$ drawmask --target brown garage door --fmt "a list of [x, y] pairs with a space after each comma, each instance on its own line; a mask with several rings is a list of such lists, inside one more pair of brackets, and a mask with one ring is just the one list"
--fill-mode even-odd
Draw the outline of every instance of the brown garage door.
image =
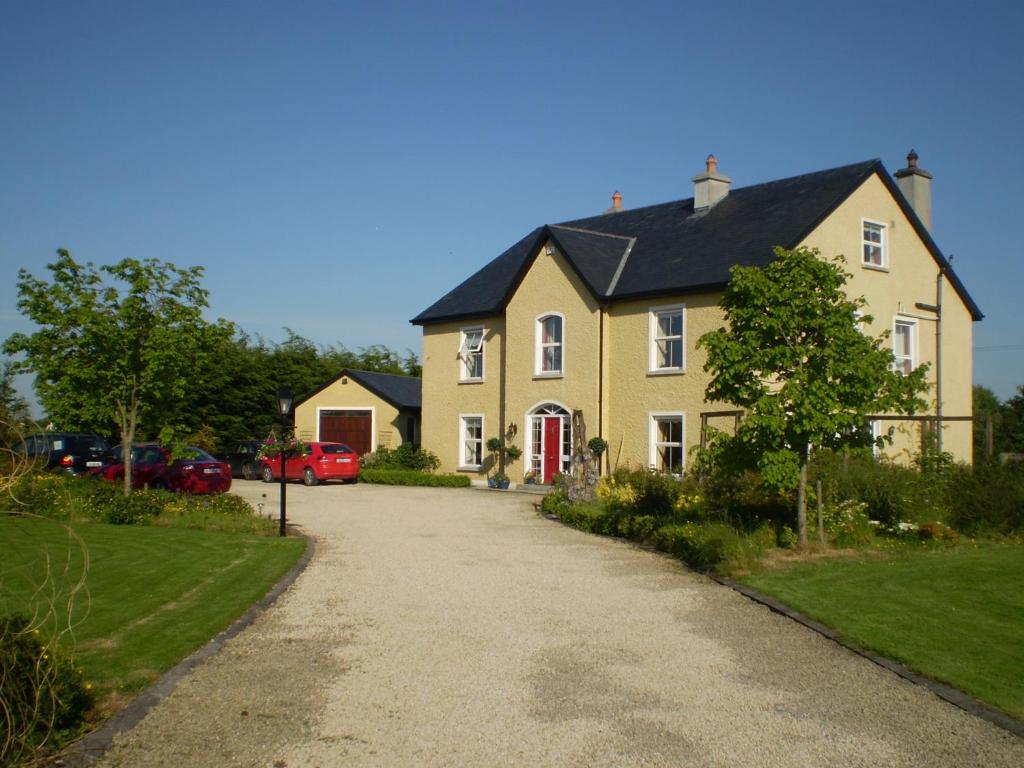
[[372, 411], [342, 410], [330, 410], [320, 412], [320, 440], [327, 442], [339, 442], [347, 444], [360, 455], [370, 452], [372, 445]]

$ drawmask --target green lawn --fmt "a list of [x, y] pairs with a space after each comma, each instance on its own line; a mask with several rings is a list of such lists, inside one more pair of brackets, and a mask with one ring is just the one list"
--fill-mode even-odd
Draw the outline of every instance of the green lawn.
[[[49, 614], [48, 628], [70, 629], [60, 643], [74, 654], [87, 679], [103, 694], [136, 690], [154, 681], [158, 676], [228, 626], [265, 593], [298, 560], [305, 548], [304, 539], [287, 539], [159, 527], [76, 524], [70, 527], [79, 542], [64, 525], [49, 520], [23, 519], [0, 515], [0, 613]], [[85, 588], [68, 597], [83, 575]]]
[[1024, 719], [1024, 546], [990, 544], [939, 550], [908, 549], [884, 558], [824, 561], [756, 574], [742, 579], [745, 584], [773, 596], [802, 613], [838, 630], [850, 643], [900, 661], [916, 671], [960, 689], [1020, 719]]

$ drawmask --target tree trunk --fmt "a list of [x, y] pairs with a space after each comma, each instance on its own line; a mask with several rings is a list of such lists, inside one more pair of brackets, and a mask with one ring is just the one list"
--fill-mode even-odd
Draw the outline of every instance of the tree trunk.
[[806, 511], [806, 489], [809, 451], [806, 448], [801, 451], [797, 503], [798, 545], [800, 549], [806, 549], [808, 544], [807, 518]]
[[133, 393], [129, 407], [127, 407], [119, 401], [116, 402], [121, 439], [122, 451], [122, 460], [124, 467], [123, 492], [125, 497], [130, 496], [132, 489], [132, 448], [137, 424], [138, 402]]
[[823, 514], [823, 488], [820, 478], [816, 483], [817, 505], [817, 521], [820, 543], [827, 548], [827, 538], [824, 525]]

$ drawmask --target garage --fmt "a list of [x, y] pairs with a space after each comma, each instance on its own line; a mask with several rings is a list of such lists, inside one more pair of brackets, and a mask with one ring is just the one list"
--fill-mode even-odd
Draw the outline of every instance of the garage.
[[355, 450], [359, 456], [372, 451], [373, 419], [373, 412], [369, 410], [320, 410], [319, 415], [320, 420], [319, 429], [320, 441], [345, 443]]
[[298, 398], [295, 403], [295, 434], [302, 440], [346, 443], [360, 455], [382, 448], [396, 448], [404, 443], [418, 444], [421, 407], [421, 381], [418, 377], [345, 369], [314, 390]]

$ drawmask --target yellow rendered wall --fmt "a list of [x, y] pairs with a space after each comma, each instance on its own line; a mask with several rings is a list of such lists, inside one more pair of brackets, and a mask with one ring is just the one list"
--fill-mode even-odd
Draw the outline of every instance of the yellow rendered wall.
[[[701, 413], [707, 411], [732, 410], [733, 406], [721, 403], [706, 403], [703, 396], [711, 376], [703, 371], [707, 353], [695, 347], [700, 335], [723, 326], [723, 313], [718, 305], [720, 293], [687, 296], [663, 297], [618, 303], [610, 308], [606, 325], [606, 340], [612, 365], [607, 394], [608, 417], [605, 438], [609, 444], [606, 467], [629, 466], [647, 467], [650, 463], [650, 420], [652, 412], [682, 412], [684, 416], [684, 453], [689, 467], [689, 451], [700, 442]], [[680, 373], [652, 373], [649, 369], [650, 312], [654, 307], [684, 304], [684, 371]], [[715, 419], [710, 426], [731, 429], [732, 420]]]
[[[575, 410], [582, 410], [588, 439], [598, 434], [599, 336], [600, 313], [598, 305], [573, 269], [557, 251], [551, 256], [543, 246], [538, 256], [506, 308], [507, 353], [505, 428], [515, 423], [516, 435], [511, 442], [524, 451], [523, 457], [505, 469], [513, 482], [521, 482], [528, 467], [527, 445], [530, 422], [528, 413], [543, 402], [562, 405], [570, 414]], [[538, 318], [551, 313], [563, 314], [563, 374], [553, 377], [537, 373], [535, 369], [536, 329]], [[488, 436], [498, 436], [498, 430], [488, 430]]]
[[[494, 317], [424, 326], [423, 335], [422, 448], [436, 454], [441, 462], [439, 472], [464, 472], [476, 479], [483, 478], [488, 466], [485, 448], [485, 470], [481, 472], [460, 469], [461, 436], [459, 414], [482, 414], [484, 440], [497, 434], [500, 427], [501, 355], [505, 324], [504, 318]], [[460, 382], [460, 361], [461, 329], [483, 326], [484, 330], [484, 375], [482, 382]]]
[[[938, 266], [878, 176], [872, 176], [841, 205], [833, 214], [807, 237], [803, 245], [818, 248], [824, 258], [842, 254], [847, 258], [846, 268], [852, 275], [847, 287], [850, 296], [865, 296], [873, 321], [866, 330], [875, 335], [892, 330], [894, 318], [898, 316], [918, 321], [916, 361], [930, 363], [929, 380], [932, 386], [924, 396], [929, 405], [926, 414], [935, 414], [935, 314], [915, 308], [916, 303], [935, 304]], [[972, 321], [968, 310], [948, 281], [943, 282], [943, 416], [972, 416]], [[862, 266], [862, 219], [885, 223], [888, 240], [888, 267], [883, 271]], [[920, 449], [919, 425], [909, 422], [883, 422], [883, 429], [896, 428], [895, 443], [883, 452], [890, 457], [905, 460]], [[970, 462], [972, 449], [971, 422], [946, 422], [943, 431], [943, 449], [952, 453], [956, 460]], [[884, 342], [891, 348], [891, 338]]]
[[402, 443], [406, 426], [405, 419], [394, 406], [371, 392], [350, 377], [342, 377], [295, 408], [295, 429], [299, 438], [305, 440], [320, 440], [318, 409], [343, 410], [371, 410], [373, 415], [372, 450], [382, 447], [396, 448]]

